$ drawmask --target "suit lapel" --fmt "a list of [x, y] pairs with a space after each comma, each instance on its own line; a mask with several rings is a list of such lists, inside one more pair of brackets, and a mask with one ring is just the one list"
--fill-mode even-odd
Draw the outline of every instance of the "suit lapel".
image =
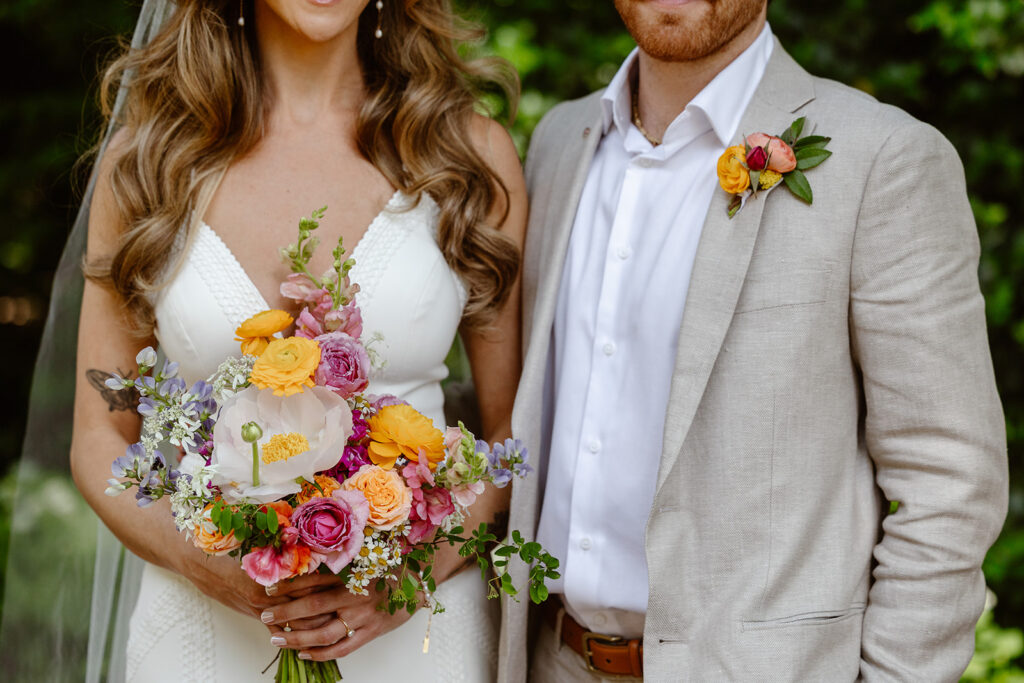
[[[524, 363], [524, 375], [521, 384], [539, 389], [543, 384], [551, 332], [557, 301], [563, 266], [578, 205], [586, 180], [590, 165], [602, 136], [602, 117], [599, 95], [590, 97], [587, 115], [571, 124], [564, 134], [567, 139], [558, 159], [549, 205], [557, 201], [546, 224], [548, 229], [542, 236], [542, 245], [540, 273], [530, 330], [529, 351]], [[542, 227], [533, 223], [531, 230]]]
[[[706, 387], [734, 313], [761, 225], [762, 212], [773, 193], [788, 191], [783, 187], [777, 187], [771, 192], [752, 199], [730, 220], [726, 214], [730, 196], [717, 187], [704, 223], [692, 274], [677, 346], [677, 353], [666, 416], [662, 456], [658, 476], [658, 489], [662, 486], [677, 459]], [[773, 53], [761, 82], [742, 119], [734, 144], [742, 144], [743, 135], [762, 132], [778, 135], [798, 117], [794, 112], [813, 98], [813, 86], [810, 76], [795, 63], [776, 41]]]

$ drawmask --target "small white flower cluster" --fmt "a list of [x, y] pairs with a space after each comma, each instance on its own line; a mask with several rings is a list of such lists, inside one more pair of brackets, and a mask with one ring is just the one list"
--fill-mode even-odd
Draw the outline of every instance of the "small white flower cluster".
[[351, 572], [346, 586], [351, 593], [364, 596], [369, 594], [367, 587], [373, 581], [380, 578], [396, 579], [391, 570], [402, 564], [402, 546], [400, 538], [405, 529], [388, 532], [368, 528], [364, 532], [364, 545], [351, 563]]
[[214, 397], [218, 404], [222, 404], [225, 400], [249, 385], [249, 379], [256, 357], [246, 354], [240, 357], [232, 357], [221, 363], [216, 372], [209, 378], [208, 383], [212, 385]]
[[466, 509], [453, 500], [453, 503], [455, 510], [444, 519], [440, 527], [441, 531], [447, 533], [453, 529], [460, 526], [464, 523]]
[[185, 530], [192, 532], [204, 519], [204, 511], [211, 493], [208, 486], [214, 474], [214, 469], [206, 465], [205, 457], [194, 454], [188, 454], [183, 457], [179, 466], [179, 475], [176, 481], [176, 489], [170, 496], [170, 504], [178, 532]]
[[192, 438], [202, 423], [194, 413], [190, 416], [181, 403], [192, 399], [189, 395], [183, 394], [173, 403], [162, 408], [158, 414], [167, 432], [168, 441], [174, 446], [192, 445]]
[[387, 361], [382, 352], [378, 350], [377, 345], [382, 344], [387, 347], [384, 335], [378, 331], [373, 333], [368, 341], [360, 340], [371, 362], [371, 369], [375, 372], [381, 372], [387, 367]]

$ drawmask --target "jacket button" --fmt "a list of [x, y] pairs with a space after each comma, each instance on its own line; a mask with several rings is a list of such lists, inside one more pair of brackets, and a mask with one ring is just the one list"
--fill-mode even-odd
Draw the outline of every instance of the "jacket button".
[[591, 127], [586, 127], [583, 131], [583, 137], [586, 138], [588, 137], [591, 131]]

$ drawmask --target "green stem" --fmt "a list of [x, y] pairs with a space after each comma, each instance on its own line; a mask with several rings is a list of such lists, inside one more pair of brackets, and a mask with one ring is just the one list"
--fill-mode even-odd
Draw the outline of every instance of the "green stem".
[[253, 460], [253, 482], [254, 486], [260, 486], [259, 477], [259, 452], [257, 442], [252, 442]]
[[301, 660], [297, 660], [299, 679], [299, 683], [308, 683], [306, 672], [306, 666], [305, 662]]

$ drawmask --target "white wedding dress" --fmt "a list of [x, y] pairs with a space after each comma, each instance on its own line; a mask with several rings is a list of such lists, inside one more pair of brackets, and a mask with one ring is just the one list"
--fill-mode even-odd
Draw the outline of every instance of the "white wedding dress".
[[[436, 243], [437, 205], [425, 194], [419, 204], [397, 192], [374, 220], [351, 254], [357, 260], [350, 277], [362, 288], [357, 297], [364, 320], [364, 340], [379, 332], [384, 340], [376, 345], [387, 363], [372, 375], [369, 393], [391, 393], [408, 401], [444, 428], [443, 397], [439, 382], [448, 375], [444, 361], [456, 333], [466, 299], [463, 283], [446, 263]], [[277, 653], [265, 626], [206, 597], [186, 578], [146, 563], [138, 602], [131, 618], [127, 648], [127, 681], [140, 683], [245, 682], [273, 679], [274, 667], [261, 676], [261, 672]], [[478, 572], [470, 568], [438, 587], [436, 595], [447, 611], [432, 618], [429, 653], [421, 653], [427, 624], [427, 610], [337, 662], [346, 683], [493, 681], [496, 655], [496, 601], [489, 601]], [[210, 226], [201, 225], [172, 280], [155, 301], [158, 343], [167, 357], [180, 363], [180, 373], [189, 383], [210, 376], [224, 358], [240, 352], [233, 331], [243, 320], [270, 307], [227, 247]]]

